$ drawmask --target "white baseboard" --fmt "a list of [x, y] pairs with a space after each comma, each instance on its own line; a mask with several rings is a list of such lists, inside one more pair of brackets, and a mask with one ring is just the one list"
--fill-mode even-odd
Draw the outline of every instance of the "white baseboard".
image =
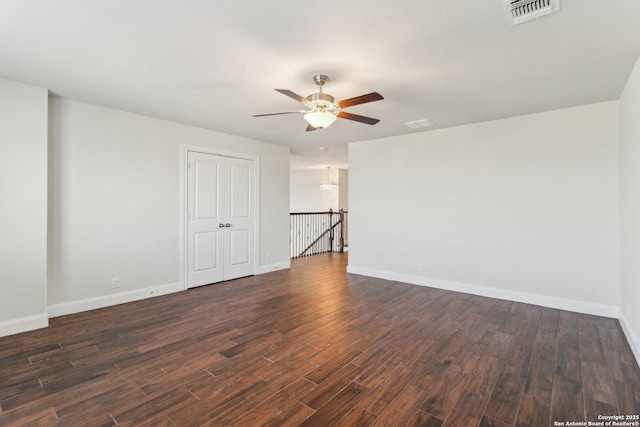
[[640, 364], [640, 341], [637, 336], [633, 331], [630, 325], [630, 321], [622, 311], [619, 318], [622, 329], [625, 335], [635, 357], [638, 364]]
[[289, 269], [290, 267], [290, 260], [284, 262], [266, 265], [262, 266], [259, 266], [255, 274], [258, 275], [284, 269]]
[[429, 278], [425, 277], [360, 267], [350, 265], [346, 268], [348, 273], [357, 274], [418, 285], [500, 299], [564, 310], [613, 318], [618, 318], [620, 309], [617, 307], [585, 301], [578, 301], [545, 295], [525, 293], [503, 289]]
[[168, 294], [183, 291], [184, 287], [181, 282], [174, 283], [150, 287], [142, 289], [80, 300], [47, 306], [50, 319], [51, 318], [91, 310], [97, 309], [120, 304], [144, 299]]
[[48, 326], [48, 317], [47, 313], [37, 315], [0, 322], [0, 337], [16, 334], [46, 327]]

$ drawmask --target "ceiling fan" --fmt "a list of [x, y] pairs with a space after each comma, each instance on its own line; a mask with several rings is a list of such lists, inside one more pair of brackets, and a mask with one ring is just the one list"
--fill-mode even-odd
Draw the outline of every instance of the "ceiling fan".
[[319, 87], [318, 93], [311, 94], [305, 98], [289, 90], [283, 89], [274, 89], [277, 91], [305, 105], [309, 110], [302, 110], [252, 115], [258, 117], [287, 114], [303, 114], [306, 121], [308, 122], [307, 131], [313, 131], [325, 128], [329, 126], [338, 118], [351, 120], [371, 125], [378, 123], [379, 119], [372, 118], [341, 111], [345, 108], [357, 105], [384, 99], [379, 93], [375, 92], [335, 102], [334, 97], [323, 92], [323, 85], [330, 80], [326, 75], [315, 75], [313, 80]]

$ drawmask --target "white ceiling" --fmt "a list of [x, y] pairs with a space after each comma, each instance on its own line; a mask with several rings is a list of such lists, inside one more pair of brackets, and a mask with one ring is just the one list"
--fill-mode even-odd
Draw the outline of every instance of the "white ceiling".
[[[517, 26], [509, 26], [500, 0], [322, 0], [1, 0], [0, 5], [0, 77], [48, 88], [53, 95], [238, 135], [292, 147], [292, 170], [346, 166], [346, 143], [422, 131], [403, 126], [404, 122], [427, 118], [436, 124], [433, 129], [617, 99], [640, 52], [640, 0], [560, 0], [560, 12]], [[254, 118], [251, 114], [298, 110], [302, 105], [272, 89], [289, 89], [305, 97], [317, 90], [311, 76], [326, 73], [332, 80], [324, 89], [338, 100], [376, 91], [386, 99], [349, 108], [348, 112], [382, 119], [375, 127], [342, 119], [318, 132], [305, 132], [306, 123], [299, 114]]]

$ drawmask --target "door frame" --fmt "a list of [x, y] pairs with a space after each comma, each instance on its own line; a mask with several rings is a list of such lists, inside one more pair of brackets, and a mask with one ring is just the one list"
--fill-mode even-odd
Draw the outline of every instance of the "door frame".
[[253, 273], [255, 276], [259, 258], [260, 212], [260, 157], [255, 155], [229, 151], [210, 147], [181, 143], [180, 170], [180, 233], [179, 237], [180, 245], [180, 283], [183, 290], [187, 290], [187, 262], [188, 258], [187, 229], [187, 212], [188, 158], [188, 152], [195, 152], [242, 159], [253, 161], [255, 165], [255, 174], [254, 179], [255, 191], [254, 204], [255, 208], [254, 215], [254, 221], [255, 231], [253, 234], [253, 255], [254, 259], [253, 268]]

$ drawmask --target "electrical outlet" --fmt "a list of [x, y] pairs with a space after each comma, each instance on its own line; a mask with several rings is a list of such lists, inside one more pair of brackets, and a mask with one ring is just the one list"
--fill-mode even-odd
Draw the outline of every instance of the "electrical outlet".
[[423, 263], [419, 263], [418, 266], [418, 272], [423, 272], [424, 270], [424, 265]]
[[119, 277], [115, 277], [113, 278], [112, 279], [112, 289], [116, 289], [120, 287], [119, 281]]
[[266, 254], [265, 255], [265, 261], [268, 262], [270, 261], [270, 254], [268, 253]]

